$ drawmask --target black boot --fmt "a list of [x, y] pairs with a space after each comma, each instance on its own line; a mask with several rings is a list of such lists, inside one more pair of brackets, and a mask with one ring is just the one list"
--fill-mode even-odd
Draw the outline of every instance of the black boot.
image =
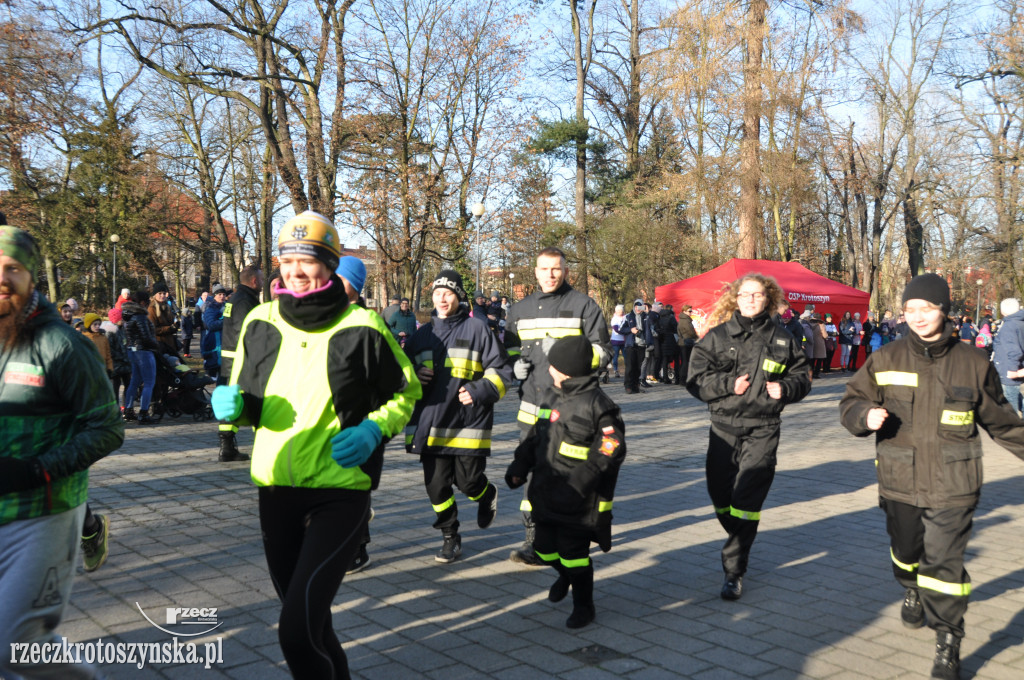
[[126, 422], [132, 422], [137, 420], [136, 412], [134, 408], [125, 408], [122, 413], [122, 419]]
[[219, 435], [220, 442], [219, 461], [222, 462], [248, 461], [250, 457], [246, 454], [241, 453], [237, 447], [234, 433], [222, 431]]
[[960, 658], [959, 653], [960, 639], [953, 634], [943, 631], [937, 631], [936, 640], [936, 653], [930, 678], [942, 680], [960, 680]]
[[569, 575], [565, 567], [556, 561], [553, 565], [558, 574], [558, 578], [549, 590], [548, 598], [550, 602], [556, 603], [562, 601], [567, 595], [571, 585]]
[[566, 626], [571, 629], [581, 628], [594, 621], [596, 615], [593, 600], [593, 568], [591, 564], [571, 576], [571, 585], [573, 600], [573, 610], [566, 622]]
[[511, 552], [509, 559], [514, 562], [528, 566], [545, 566], [545, 564], [537, 555], [533, 547], [535, 535], [535, 525], [529, 515], [524, 514], [525, 539], [522, 547]]
[[148, 410], [140, 410], [138, 414], [137, 422], [141, 425], [148, 424], [153, 424], [157, 422], [157, 420], [150, 417]]

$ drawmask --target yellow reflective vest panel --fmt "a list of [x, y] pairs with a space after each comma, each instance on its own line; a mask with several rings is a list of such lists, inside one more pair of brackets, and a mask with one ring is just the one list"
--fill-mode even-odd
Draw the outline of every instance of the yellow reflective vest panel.
[[368, 418], [377, 424], [386, 440], [402, 432], [422, 389], [411, 364], [378, 314], [350, 304], [332, 324], [312, 332], [293, 327], [281, 315], [278, 300], [257, 306], [245, 319], [229, 383], [241, 385], [245, 407], [236, 424], [254, 426], [256, 430], [251, 469], [252, 480], [259, 486], [275, 485], [301, 487], [370, 489], [379, 477], [383, 450], [381, 446], [363, 467], [344, 469], [331, 458], [331, 438], [345, 428], [352, 427]]

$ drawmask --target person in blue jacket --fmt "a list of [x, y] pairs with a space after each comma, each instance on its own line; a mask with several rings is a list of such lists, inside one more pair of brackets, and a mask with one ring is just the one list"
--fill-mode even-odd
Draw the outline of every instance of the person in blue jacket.
[[204, 332], [201, 344], [201, 349], [204, 362], [204, 368], [208, 375], [215, 378], [219, 376], [221, 351], [221, 333], [223, 325], [224, 304], [227, 296], [225, 288], [218, 283], [213, 289], [212, 293], [203, 306], [202, 316]]
[[1024, 407], [1024, 333], [1024, 311], [1016, 298], [1008, 298], [1001, 301], [1000, 309], [1004, 319], [993, 341], [992, 361], [998, 373], [1004, 395], [1020, 416]]
[[442, 531], [444, 544], [434, 560], [444, 563], [451, 563], [461, 555], [461, 539], [453, 484], [478, 505], [477, 522], [480, 528], [488, 528], [496, 515], [497, 489], [485, 476], [486, 460], [490, 453], [494, 404], [504, 396], [512, 374], [509, 355], [484, 318], [470, 318], [461, 276], [453, 270], [442, 270], [432, 284], [433, 318], [414, 333], [405, 348], [424, 387], [423, 397], [416, 405], [406, 432], [406, 450], [421, 457], [427, 493], [436, 515], [433, 527]]

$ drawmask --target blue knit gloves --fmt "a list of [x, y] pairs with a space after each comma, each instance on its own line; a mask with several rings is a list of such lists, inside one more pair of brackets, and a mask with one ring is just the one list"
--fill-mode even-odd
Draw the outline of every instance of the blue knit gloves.
[[218, 420], [225, 421], [232, 421], [236, 419], [241, 415], [243, 407], [243, 400], [241, 394], [241, 390], [239, 385], [222, 385], [216, 387], [213, 392], [211, 398], [211, 404], [214, 415]]
[[378, 425], [371, 420], [367, 419], [357, 425], [343, 430], [331, 439], [332, 451], [332, 457], [342, 468], [352, 468], [361, 465], [367, 461], [373, 452], [382, 442], [383, 436]]

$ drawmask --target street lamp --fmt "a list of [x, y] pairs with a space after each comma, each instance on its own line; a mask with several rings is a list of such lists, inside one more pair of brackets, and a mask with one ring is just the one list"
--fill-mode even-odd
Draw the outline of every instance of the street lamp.
[[119, 241], [119, 235], [115, 234], [110, 234], [109, 239], [113, 246], [112, 291], [112, 305], [116, 303], [117, 299], [116, 288], [116, 246]]
[[485, 205], [481, 202], [477, 202], [471, 206], [471, 213], [477, 220], [476, 238], [477, 246], [477, 265], [476, 290], [480, 290], [481, 280], [481, 251], [480, 246], [481, 224], [481, 218], [485, 212]]
[[981, 289], [983, 284], [983, 280], [979, 278], [976, 282], [978, 289], [977, 301], [976, 310], [976, 315], [975, 322], [980, 324], [981, 315], [980, 311], [980, 307]]
[[515, 303], [515, 296], [514, 283], [515, 273], [509, 273], [510, 285], [510, 301]]

